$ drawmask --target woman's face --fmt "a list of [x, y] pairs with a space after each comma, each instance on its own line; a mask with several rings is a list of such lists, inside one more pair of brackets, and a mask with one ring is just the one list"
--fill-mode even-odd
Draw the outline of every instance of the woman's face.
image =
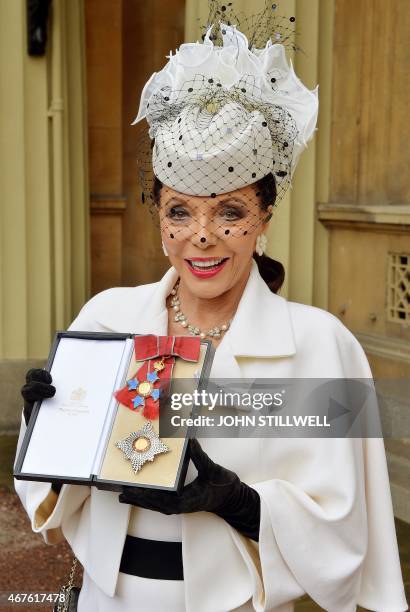
[[272, 208], [262, 212], [254, 186], [249, 185], [234, 191], [213, 197], [203, 196], [193, 196], [180, 193], [164, 185], [160, 191], [159, 214], [162, 239], [172, 264], [179, 273], [181, 280], [190, 292], [202, 298], [212, 298], [221, 295], [248, 276], [257, 236], [266, 229], [267, 217]]

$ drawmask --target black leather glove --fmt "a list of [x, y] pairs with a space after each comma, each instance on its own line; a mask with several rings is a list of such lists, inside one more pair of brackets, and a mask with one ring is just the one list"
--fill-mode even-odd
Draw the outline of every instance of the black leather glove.
[[26, 425], [28, 425], [35, 402], [41, 400], [53, 397], [56, 391], [55, 387], [51, 385], [52, 378], [49, 372], [43, 369], [30, 369], [26, 375], [26, 384], [20, 389], [24, 400], [24, 407], [23, 412]]
[[256, 541], [259, 541], [260, 507], [260, 498], [258, 492], [241, 481], [235, 472], [229, 470], [213, 462], [203, 450], [196, 439], [190, 439], [189, 444], [190, 457], [198, 471], [198, 475], [196, 479], [184, 487], [180, 495], [165, 491], [142, 488], [127, 488], [119, 497], [120, 502], [142, 507], [169, 515], [202, 511], [206, 511], [215, 513], [244, 535]]
[[[26, 384], [20, 389], [24, 400], [24, 406], [23, 413], [26, 425], [28, 425], [35, 402], [41, 400], [53, 397], [56, 391], [55, 387], [51, 385], [52, 381], [52, 378], [49, 372], [43, 369], [30, 369], [26, 375]], [[58, 495], [62, 486], [62, 484], [52, 483], [52, 488]]]

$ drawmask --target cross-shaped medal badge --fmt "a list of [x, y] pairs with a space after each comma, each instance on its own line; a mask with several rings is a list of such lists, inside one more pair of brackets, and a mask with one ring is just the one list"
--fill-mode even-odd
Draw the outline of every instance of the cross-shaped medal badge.
[[154, 387], [154, 383], [159, 380], [158, 372], [162, 371], [165, 367], [164, 360], [163, 358], [159, 361], [153, 363], [154, 372], [148, 372], [146, 376], [143, 380], [139, 380], [138, 375], [138, 371], [135, 377], [127, 381], [128, 391], [136, 391], [137, 395], [133, 398], [132, 402], [135, 409], [145, 406], [145, 398], [150, 397], [155, 401], [159, 401], [160, 390]]
[[[170, 451], [170, 449], [161, 441], [159, 437], [153, 429], [150, 420], [140, 430], [131, 433], [124, 439], [115, 444], [125, 455], [125, 459], [131, 461], [132, 468], [135, 473], [139, 471], [147, 461], [152, 462], [156, 455]], [[145, 377], [138, 377], [138, 371], [134, 377], [127, 381], [127, 386], [129, 391], [135, 391], [137, 395], [131, 400], [135, 410], [142, 407], [144, 410], [146, 398], [151, 398], [157, 403], [160, 396], [160, 390], [153, 386], [160, 379], [158, 372], [162, 371], [165, 367], [164, 358], [161, 359], [153, 363], [153, 371], [146, 373]]]

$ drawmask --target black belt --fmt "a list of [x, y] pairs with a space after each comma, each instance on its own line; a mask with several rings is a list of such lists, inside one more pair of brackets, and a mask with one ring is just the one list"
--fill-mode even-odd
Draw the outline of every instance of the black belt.
[[150, 540], [128, 535], [126, 537], [119, 571], [123, 573], [148, 578], [171, 580], [183, 580], [182, 542]]

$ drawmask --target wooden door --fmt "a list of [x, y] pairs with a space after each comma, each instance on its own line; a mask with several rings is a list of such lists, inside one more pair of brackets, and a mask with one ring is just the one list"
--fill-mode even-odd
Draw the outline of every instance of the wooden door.
[[88, 121], [91, 233], [91, 269], [93, 294], [111, 286], [140, 284], [158, 280], [169, 265], [162, 252], [158, 229], [153, 223], [150, 215], [140, 202], [136, 158], [137, 129], [130, 125], [137, 113], [140, 94], [145, 83], [152, 73], [161, 69], [167, 61], [166, 56], [184, 41], [185, 0], [87, 0], [85, 4], [86, 22]]

